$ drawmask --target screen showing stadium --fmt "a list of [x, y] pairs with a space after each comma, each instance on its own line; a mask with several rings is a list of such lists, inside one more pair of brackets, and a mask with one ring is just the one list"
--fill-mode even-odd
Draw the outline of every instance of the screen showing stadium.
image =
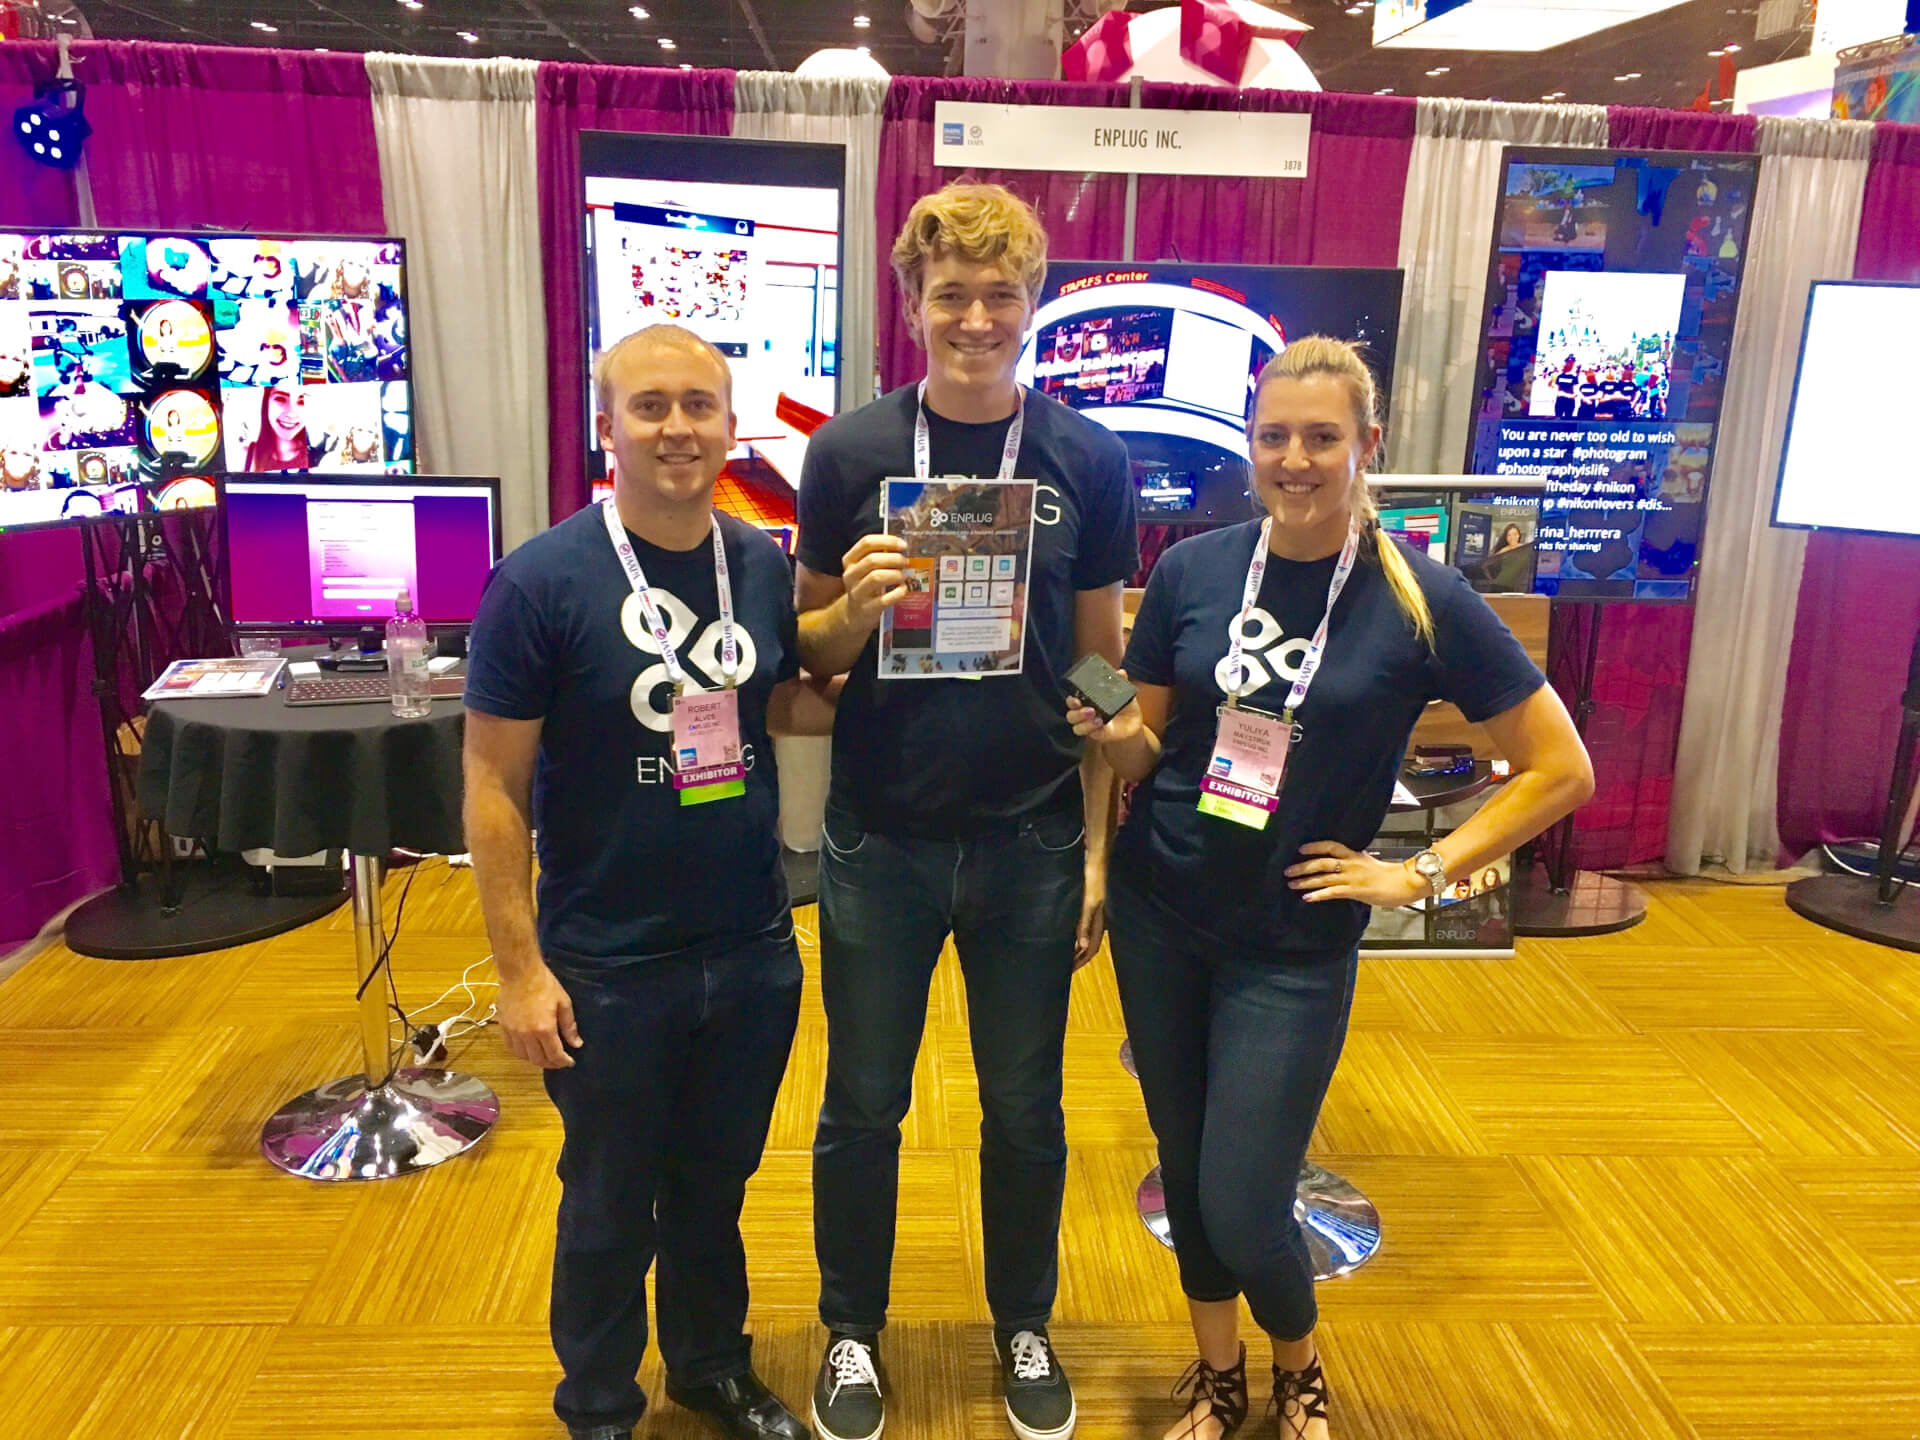
[[1319, 332], [1365, 343], [1386, 405], [1399, 317], [1403, 272], [1393, 269], [1099, 264], [1057, 261], [1051, 265], [1019, 366], [1020, 381], [1080, 411], [1118, 434], [1128, 447], [1141, 519], [1196, 526], [1237, 523], [1252, 513], [1245, 427], [1255, 376], [1291, 338]]
[[[732, 370], [738, 444], [729, 458], [737, 475], [757, 467], [760, 478], [795, 488], [812, 423], [837, 411], [844, 161], [843, 146], [672, 135], [589, 133], [582, 135], [588, 357], [637, 329], [656, 323], [683, 325], [722, 350]], [[606, 475], [606, 457], [598, 450], [590, 376], [582, 377], [591, 477]]]
[[1909, 344], [1871, 345], [1871, 359], [1863, 351], [1865, 337], [1920, 335], [1920, 284], [1817, 282], [1812, 287], [1776, 491], [1773, 522], [1787, 527], [1920, 536], [1920, 453], [1889, 438], [1870, 418], [1904, 415], [1920, 395], [1920, 359]]
[[461, 477], [353, 478], [287, 475], [227, 477], [223, 511], [230, 571], [230, 614], [236, 627], [259, 629], [352, 629], [392, 617], [397, 591], [407, 590], [417, 612], [431, 624], [470, 624], [500, 547], [498, 480]]
[[[1503, 158], [1503, 180], [1480, 347], [1475, 419], [1466, 468], [1475, 475], [1544, 477], [1546, 485], [1533, 520], [1492, 507], [1485, 520], [1511, 542], [1515, 528], [1525, 533], [1535, 592], [1583, 600], [1690, 601], [1692, 596], [1758, 166], [1753, 156], [1508, 148]], [[1476, 563], [1494, 560], [1501, 539], [1480, 536], [1478, 520], [1470, 543], [1487, 547]], [[1518, 574], [1519, 556], [1510, 543], [1503, 578]]]
[[209, 477], [223, 471], [411, 473], [413, 454], [403, 248], [401, 241], [285, 238], [252, 235], [0, 230], [0, 529], [84, 519], [108, 511], [210, 504], [215, 490]]

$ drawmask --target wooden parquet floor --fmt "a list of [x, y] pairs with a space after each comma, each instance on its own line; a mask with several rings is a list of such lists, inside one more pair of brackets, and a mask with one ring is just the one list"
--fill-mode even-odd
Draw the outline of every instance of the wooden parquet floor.
[[[1524, 945], [1513, 962], [1365, 961], [1348, 1051], [1323, 1115], [1315, 1152], [1378, 1202], [1387, 1236], [1374, 1262], [1321, 1290], [1335, 1435], [1356, 1440], [1751, 1440], [1778, 1435], [1897, 1440], [1920, 1436], [1920, 958], [1845, 940], [1797, 919], [1773, 889], [1661, 882], [1647, 923], [1615, 938]], [[556, 1440], [545, 1316], [559, 1130], [535, 1073], [508, 1059], [492, 1031], [464, 1043], [453, 1058], [501, 1092], [503, 1120], [477, 1152], [407, 1181], [329, 1187], [280, 1176], [256, 1154], [260, 1121], [293, 1093], [356, 1068], [347, 910], [305, 929], [239, 951], [120, 965], [52, 949], [0, 984], [0, 1436], [7, 1440], [278, 1440]], [[1165, 1390], [1191, 1353], [1172, 1261], [1135, 1218], [1132, 1190], [1154, 1157], [1136, 1086], [1116, 1063], [1123, 1025], [1104, 959], [1076, 982], [1066, 1064], [1070, 1167], [1055, 1340], [1076, 1383], [1085, 1440], [1158, 1436], [1171, 1417]], [[905, 1440], [1005, 1437], [981, 1281], [975, 1097], [960, 976], [949, 958], [938, 973], [907, 1131], [889, 1363], [897, 1386], [888, 1435]], [[811, 973], [800, 1034], [746, 1217], [758, 1364], [771, 1385], [802, 1406], [818, 1355], [807, 1155], [825, 1056], [825, 1027]], [[433, 861], [418, 872], [395, 962], [404, 1001], [425, 1004], [486, 951], [470, 875]], [[644, 1433], [679, 1440], [706, 1432], [663, 1401]]]

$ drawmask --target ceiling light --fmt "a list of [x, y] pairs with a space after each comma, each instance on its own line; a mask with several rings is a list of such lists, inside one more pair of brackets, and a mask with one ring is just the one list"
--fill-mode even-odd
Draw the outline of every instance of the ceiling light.
[[1396, 93], [1392, 87], [1384, 87], [1373, 92], [1377, 95], [1386, 95]]
[[1727, 53], [1723, 48], [1707, 51], [1709, 58], [1719, 58]]
[[634, 19], [643, 21], [650, 18], [650, 13], [644, 6], [638, 5], [630, 6], [629, 13]]
[[472, 44], [478, 43], [480, 38], [477, 33], [467, 30], [456, 31], [457, 36], [467, 43]]
[[417, 11], [424, 8], [423, 0], [398, 0], [403, 7], [413, 11]]
[[679, 68], [683, 70], [690, 71], [695, 67], [689, 62], [681, 62]]
[[1729, 43], [1724, 48], [1729, 53], [1737, 53], [1741, 51], [1742, 47], [1736, 43]]
[[659, 37], [658, 42], [660, 48], [667, 51], [671, 51], [677, 48], [675, 41], [667, 37]]
[[1365, 7], [1356, 4], [1346, 8], [1345, 13], [1352, 16], [1357, 16], [1365, 13]]
[[1444, 75], [1450, 72], [1450, 67], [1443, 66], [1430, 69], [1425, 72], [1429, 77]]
[[1615, 82], [1625, 82], [1641, 78], [1641, 72], [1630, 72], [1614, 76]]
[[870, 28], [871, 22], [870, 17], [864, 14], [857, 14], [853, 19], [853, 27], [863, 29]]
[[256, 20], [251, 23], [252, 27], [264, 33], [278, 33], [278, 27], [268, 23]]

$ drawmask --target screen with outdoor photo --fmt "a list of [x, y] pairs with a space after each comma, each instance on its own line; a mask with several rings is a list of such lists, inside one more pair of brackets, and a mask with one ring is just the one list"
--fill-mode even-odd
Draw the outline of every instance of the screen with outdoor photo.
[[1920, 454], [1874, 421], [1904, 416], [1920, 396], [1920, 358], [1909, 339], [1920, 332], [1920, 284], [1821, 281], [1812, 286], [1776, 490], [1773, 522], [1779, 526], [1920, 537]]
[[216, 492], [209, 477], [225, 470], [408, 474], [414, 469], [403, 247], [398, 240], [0, 229], [0, 530], [78, 520], [104, 513], [209, 504]]
[[[684, 326], [717, 347], [731, 367], [738, 442], [729, 457], [729, 473], [789, 496], [795, 491], [810, 430], [838, 409], [844, 149], [836, 145], [681, 136], [590, 132], [582, 136], [585, 266], [588, 279], [587, 342], [589, 358], [636, 330], [661, 322]], [[591, 477], [605, 476], [608, 458], [598, 448], [590, 374], [582, 376]]]
[[1318, 333], [1361, 342], [1387, 405], [1402, 287], [1400, 270], [1052, 262], [1018, 367], [1018, 379], [1114, 431], [1127, 444], [1140, 519], [1187, 528], [1237, 523], [1253, 514], [1246, 435], [1248, 409], [1259, 370], [1293, 338]]
[[1716, 435], [1742, 275], [1758, 164], [1755, 156], [1509, 148], [1503, 157], [1502, 186], [1480, 348], [1475, 419], [1465, 467], [1471, 474], [1544, 478], [1539, 499], [1490, 495], [1477, 519], [1456, 514], [1457, 544], [1486, 547], [1465, 559], [1487, 588], [1506, 588], [1527, 568], [1536, 593], [1586, 600], [1690, 601], [1693, 595]]

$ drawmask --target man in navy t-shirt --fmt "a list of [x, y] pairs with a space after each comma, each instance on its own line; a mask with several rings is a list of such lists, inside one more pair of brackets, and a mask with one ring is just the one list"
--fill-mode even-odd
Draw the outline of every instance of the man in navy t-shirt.
[[[797, 1021], [801, 976], [780, 863], [772, 730], [826, 729], [827, 707], [800, 685], [788, 562], [770, 537], [712, 508], [712, 489], [735, 436], [726, 360], [691, 331], [659, 325], [624, 338], [602, 358], [596, 376], [599, 439], [617, 467], [614, 503], [591, 506], [521, 546], [494, 573], [473, 626], [466, 703], [466, 832], [501, 985], [497, 1007], [508, 1050], [542, 1069], [565, 1131], [550, 1329], [564, 1372], [554, 1406], [576, 1440], [626, 1440], [647, 1404], [635, 1378], [647, 1341], [645, 1275], [658, 1254], [657, 1313], [669, 1395], [738, 1440], [799, 1440], [807, 1430], [754, 1376], [744, 1324], [749, 1296], [738, 1221], [746, 1182], [758, 1166]], [[538, 831], [540, 874], [537, 927], [530, 889], [530, 831]]]
[[[892, 254], [912, 333], [929, 355], [926, 387], [906, 386], [825, 425], [811, 437], [799, 489], [799, 646], [810, 673], [848, 676], [837, 710], [821, 873], [822, 992], [829, 1023], [828, 1075], [814, 1148], [815, 1235], [827, 1345], [813, 1395], [813, 1421], [828, 1440], [877, 1440], [885, 1419], [877, 1334], [886, 1321], [898, 1188], [898, 1149], [934, 966], [950, 934], [960, 955], [983, 1115], [980, 1158], [985, 1279], [1010, 1422], [1024, 1440], [1065, 1440], [1075, 1426], [1074, 1396], [1048, 1340], [1066, 1156], [1061, 1101], [1062, 1050], [1072, 970], [1100, 946], [1112, 780], [1103, 763], [1082, 785], [1083, 747], [1065, 722], [1061, 675], [1090, 651], [1119, 661], [1122, 586], [1139, 562], [1127, 452], [1114, 434], [1015, 381], [1015, 365], [1046, 266], [1045, 234], [1032, 210], [999, 186], [953, 186], [914, 205]], [[1014, 478], [1036, 484], [1022, 667], [1018, 674], [892, 679], [876, 674], [880, 616], [907, 594], [900, 537], [882, 534], [881, 483], [925, 477]]]

